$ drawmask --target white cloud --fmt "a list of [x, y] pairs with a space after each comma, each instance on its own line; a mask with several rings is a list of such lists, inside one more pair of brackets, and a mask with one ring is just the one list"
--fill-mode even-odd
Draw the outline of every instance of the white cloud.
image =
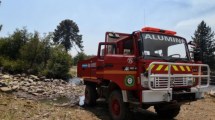
[[177, 23], [175, 27], [176, 31], [178, 31], [179, 34], [182, 35], [189, 40], [190, 38], [191, 40], [191, 35], [192, 37], [195, 30], [196, 30], [199, 23], [203, 20], [205, 21], [207, 25], [211, 27], [214, 32], [215, 30], [215, 14], [207, 14], [209, 15], [202, 16], [195, 18], [193, 18], [181, 21]]
[[202, 8], [209, 8], [214, 6], [215, 2], [215, 0], [190, 0], [190, 4], [191, 4], [193, 8], [199, 8], [197, 9]]

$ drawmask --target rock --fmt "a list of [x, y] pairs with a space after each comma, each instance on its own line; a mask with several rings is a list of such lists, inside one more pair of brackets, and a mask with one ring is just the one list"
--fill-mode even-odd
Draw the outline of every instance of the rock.
[[20, 80], [25, 80], [25, 77], [20, 77]]
[[10, 76], [8, 75], [3, 75], [2, 78], [5, 79], [10, 79]]
[[1, 83], [0, 81], [0, 87], [6, 87], [8, 86], [4, 83]]
[[14, 76], [13, 81], [19, 81], [20, 80], [19, 77], [15, 77]]
[[34, 86], [38, 83], [34, 82], [30, 84], [33, 85], [34, 85]]
[[37, 93], [31, 93], [32, 95], [36, 96], [40, 95]]
[[209, 94], [210, 96], [215, 97], [215, 91], [213, 90], [211, 90]]
[[67, 82], [63, 80], [60, 82], [63, 84], [67, 84]]
[[45, 113], [41, 116], [47, 118], [51, 115], [49, 113]]
[[30, 75], [30, 79], [31, 78], [37, 81], [38, 80], [39, 80], [38, 76], [32, 75]]
[[51, 81], [54, 82], [52, 83], [56, 85], [59, 84], [59, 80], [55, 79]]
[[1, 105], [5, 106], [9, 105], [5, 102], [1, 103], [0, 104]]
[[23, 86], [29, 87], [30, 85], [31, 84], [25, 81], [23, 84]]
[[42, 80], [45, 80], [47, 78], [44, 76], [38, 77]]
[[28, 79], [26, 80], [30, 83], [33, 83], [35, 81], [32, 79]]
[[41, 93], [46, 92], [42, 89], [38, 89], [37, 88], [36, 93]]
[[11, 92], [12, 90], [12, 88], [8, 87], [1, 87], [0, 90], [3, 92]]
[[45, 82], [51, 82], [51, 79], [44, 79]]
[[21, 74], [17, 74], [15, 75], [13, 76], [15, 77], [21, 77]]
[[9, 85], [13, 86], [18, 85], [18, 81], [11, 81], [13, 82], [9, 82]]
[[28, 92], [28, 90], [29, 92], [28, 87], [23, 86], [19, 89], [25, 92]]
[[23, 77], [25, 77], [28, 76], [24, 73], [20, 75]]
[[16, 86], [12, 86], [12, 90], [16, 90], [19, 89], [19, 85], [14, 85]]

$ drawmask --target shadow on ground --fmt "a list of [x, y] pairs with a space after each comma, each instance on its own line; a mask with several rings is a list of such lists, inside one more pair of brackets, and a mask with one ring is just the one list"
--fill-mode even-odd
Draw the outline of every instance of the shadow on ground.
[[[110, 116], [109, 118], [108, 104], [104, 101], [98, 101], [96, 106], [94, 107], [85, 107], [86, 110], [91, 112], [96, 115], [99, 119], [104, 120], [111, 120]], [[159, 116], [157, 116], [157, 114], [153, 112], [145, 110], [140, 110], [132, 112], [132, 120], [144, 120], [142, 119], [147, 120], [168, 120], [166, 119], [159, 118]]]

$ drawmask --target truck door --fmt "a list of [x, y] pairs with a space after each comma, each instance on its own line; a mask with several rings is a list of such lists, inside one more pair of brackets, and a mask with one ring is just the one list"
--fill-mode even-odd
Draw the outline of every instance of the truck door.
[[135, 60], [135, 51], [133, 43], [133, 39], [130, 37], [126, 37], [128, 38], [123, 39], [120, 41], [118, 41], [117, 46], [116, 54], [109, 54], [105, 55], [104, 62], [105, 67], [104, 68], [104, 79], [106, 79], [110, 80], [120, 86], [121, 89], [135, 89], [137, 81], [136, 77], [137, 71], [137, 64]]
[[116, 44], [114, 43], [100, 43], [99, 46], [98, 55], [97, 66], [96, 75], [97, 73], [97, 78], [103, 78], [104, 76], [104, 71], [105, 67], [111, 67], [106, 65], [105, 64], [104, 59], [107, 54], [115, 54], [116, 52]]

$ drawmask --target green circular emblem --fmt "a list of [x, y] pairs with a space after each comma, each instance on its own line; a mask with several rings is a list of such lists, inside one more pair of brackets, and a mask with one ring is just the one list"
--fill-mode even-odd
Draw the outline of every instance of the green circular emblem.
[[135, 80], [134, 81], [134, 76], [130, 75], [127, 75], [124, 80], [126, 86], [130, 87], [134, 86]]

